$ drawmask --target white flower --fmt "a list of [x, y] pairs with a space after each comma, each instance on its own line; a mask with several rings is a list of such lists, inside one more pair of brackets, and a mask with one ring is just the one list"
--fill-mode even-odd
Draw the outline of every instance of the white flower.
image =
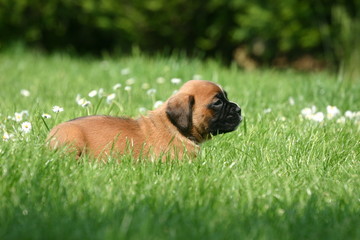
[[322, 112], [318, 112], [310, 116], [310, 119], [317, 122], [321, 122], [323, 121], [325, 116], [324, 115]]
[[176, 84], [180, 84], [182, 80], [179, 78], [172, 78], [171, 81], [171, 83]]
[[327, 106], [327, 117], [328, 119], [332, 119], [338, 115], [340, 114], [340, 110], [335, 106]]
[[29, 112], [27, 110], [23, 110], [22, 112], [21, 110], [21, 114], [24, 116], [25, 115], [29, 116]]
[[111, 104], [114, 99], [115, 99], [116, 95], [117, 94], [113, 93], [109, 95], [108, 95], [106, 99], [106, 102], [109, 104]]
[[158, 77], [156, 80], [157, 83], [159, 84], [163, 84], [165, 82], [165, 78], [163, 77]]
[[84, 98], [81, 98], [77, 100], [77, 104], [83, 107], [87, 107], [92, 103]]
[[85, 104], [86, 99], [85, 98], [81, 98], [77, 100], [77, 104], [81, 106], [84, 102]]
[[52, 118], [51, 117], [51, 115], [46, 113], [43, 113], [41, 116], [46, 119]]
[[147, 95], [152, 96], [154, 96], [156, 92], [156, 89], [152, 88], [148, 90], [147, 91]]
[[193, 74], [193, 79], [196, 80], [201, 80], [202, 78], [203, 77], [199, 74], [195, 74], [194, 76]]
[[15, 112], [15, 116], [14, 120], [17, 122], [21, 122], [23, 118], [23, 114], [21, 113], [19, 113]]
[[342, 124], [344, 124], [346, 122], [346, 118], [343, 116], [339, 118], [339, 120], [338, 118], [336, 122]]
[[289, 104], [291, 105], [295, 105], [295, 101], [293, 97], [290, 97], [289, 100]]
[[85, 108], [91, 105], [91, 102], [87, 100], [81, 105], [81, 106]]
[[129, 68], [125, 68], [121, 70], [121, 74], [124, 75], [128, 75], [130, 73], [130, 69]]
[[355, 117], [355, 113], [351, 111], [350, 112], [349, 110], [345, 112], [345, 117], [350, 118], [348, 119], [353, 119]]
[[277, 119], [280, 121], [286, 121], [286, 118], [283, 116], [281, 116]]
[[317, 110], [317, 107], [313, 105], [311, 108], [311, 109], [314, 114]]
[[147, 109], [144, 107], [140, 107], [139, 110], [140, 113], [142, 114], [146, 113]]
[[141, 88], [145, 90], [150, 88], [150, 85], [147, 83], [143, 83], [141, 86]]
[[58, 106], [54, 106], [52, 109], [52, 111], [56, 113], [62, 112], [65, 110], [63, 108]]
[[154, 109], [158, 108], [159, 107], [163, 104], [163, 101], [156, 101], [154, 104]]
[[129, 85], [133, 85], [135, 83], [135, 79], [134, 78], [130, 78], [126, 80], [126, 84]]
[[360, 130], [360, 120], [358, 119], [354, 121], [356, 122], [354, 123], [358, 126], [359, 132]]
[[78, 100], [77, 103], [79, 106], [83, 106], [81, 105], [85, 104], [86, 101], [88, 101], [84, 98], [82, 98]]
[[358, 120], [360, 120], [360, 111], [356, 112], [355, 113], [355, 118]]
[[104, 92], [103, 88], [100, 88], [98, 91], [98, 96], [99, 98], [103, 97]]
[[77, 103], [81, 98], [81, 95], [79, 94], [78, 93], [75, 99]]
[[20, 92], [20, 94], [26, 97], [29, 97], [30, 96], [30, 92], [28, 90], [24, 89], [23, 88]]
[[21, 124], [21, 128], [24, 133], [29, 133], [31, 130], [32, 126], [30, 122], [24, 122]]
[[[305, 108], [301, 110], [301, 117], [306, 119], [318, 122], [323, 122], [325, 117], [325, 114], [321, 112], [316, 112], [317, 109], [316, 106], [312, 106], [311, 108]], [[329, 108], [328, 111], [330, 111], [334, 110], [334, 114], [335, 112], [335, 110]]]
[[266, 114], [271, 113], [272, 109], [270, 108], [265, 109], [263, 110], [264, 114]]
[[122, 85], [119, 83], [118, 83], [114, 85], [112, 89], [115, 90], [119, 89], [119, 87], [120, 89]]
[[126, 86], [125, 85], [124, 90], [129, 92], [130, 90], [131, 92], [131, 86]]
[[3, 141], [7, 141], [13, 137], [13, 134], [9, 134], [6, 132], [5, 131], [2, 137]]
[[93, 97], [95, 97], [98, 93], [98, 91], [96, 90], [91, 90], [93, 91], [89, 92], [88, 96], [92, 98]]
[[[84, 98], [80, 98], [82, 97], [78, 94], [76, 98], [76, 101], [78, 105], [84, 107], [84, 108], [90, 106], [88, 105], [92, 105], [90, 104], [92, 103]], [[94, 90], [90, 92], [89, 95], [96, 96], [97, 92], [96, 90]], [[91, 94], [95, 91], [96, 93], [95, 95]]]
[[306, 118], [307, 118], [312, 115], [315, 114], [316, 110], [316, 108], [317, 107], [313, 106], [310, 108], [305, 108], [301, 110], [301, 115]]

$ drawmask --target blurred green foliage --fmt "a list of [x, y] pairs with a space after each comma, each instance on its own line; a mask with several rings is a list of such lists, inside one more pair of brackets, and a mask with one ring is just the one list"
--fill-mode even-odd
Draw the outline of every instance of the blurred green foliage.
[[[336, 61], [347, 50], [343, 50], [344, 36], [341, 36], [343, 26], [335, 18], [345, 14], [350, 23], [359, 19], [360, 0], [323, 0], [319, 1], [305, 0], [255, 0], [251, 1], [243, 0], [211, 0], [207, 1], [185, 0], [79, 0], [0, 0], [0, 48], [18, 41], [23, 42], [27, 45], [40, 47], [47, 50], [62, 49], [73, 50], [77, 52], [87, 52], [100, 53], [105, 50], [120, 53], [129, 52], [133, 46], [149, 52], [177, 49], [185, 50], [190, 53], [203, 53], [207, 55], [217, 54], [230, 58], [238, 46], [245, 46], [253, 57], [260, 62], [269, 63], [277, 57], [284, 56], [291, 58], [307, 53]], [[343, 10], [340, 14], [338, 9]]]

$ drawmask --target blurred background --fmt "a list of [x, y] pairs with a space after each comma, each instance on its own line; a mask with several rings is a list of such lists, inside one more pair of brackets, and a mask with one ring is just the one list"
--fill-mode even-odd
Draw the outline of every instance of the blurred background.
[[185, 53], [189, 56], [204, 57], [215, 57], [227, 63], [235, 63], [240, 67], [249, 70], [261, 67], [293, 68], [303, 70], [314, 70], [331, 69], [336, 71], [344, 78], [352, 80], [360, 78], [360, 0], [252, 0], [210, 0], [206, 1], [186, 0], [19, 0], [0, 0], [0, 49], [12, 48], [15, 44], [42, 50], [46, 52], [65, 51], [76, 54], [95, 55], [100, 56], [106, 54], [119, 56], [139, 51], [151, 54], [162, 54]]

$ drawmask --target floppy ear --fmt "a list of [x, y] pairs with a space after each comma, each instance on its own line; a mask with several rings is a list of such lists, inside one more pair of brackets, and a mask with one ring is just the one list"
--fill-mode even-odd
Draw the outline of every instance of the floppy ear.
[[192, 112], [195, 101], [194, 97], [195, 96], [187, 94], [181, 93], [180, 94], [176, 94], [176, 95], [169, 99], [166, 109], [166, 113], [170, 121], [183, 133], [189, 133], [192, 127]]

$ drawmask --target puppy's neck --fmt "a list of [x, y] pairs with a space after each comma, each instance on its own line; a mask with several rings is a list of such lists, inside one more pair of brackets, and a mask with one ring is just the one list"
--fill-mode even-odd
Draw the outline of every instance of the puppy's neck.
[[179, 130], [168, 118], [166, 114], [163, 110], [157, 109], [153, 111], [149, 111], [148, 116], [142, 116], [145, 118], [153, 119], [157, 119], [159, 120], [155, 122], [152, 122], [154, 126], [155, 127], [159, 127], [161, 124], [163, 129], [167, 129], [167, 132], [172, 136], [179, 139], [180, 141], [185, 142], [183, 141], [191, 142], [191, 144], [198, 146], [202, 141], [203, 143], [203, 138], [201, 135], [197, 134], [193, 134], [192, 130], [186, 133]]
[[191, 132], [187, 138], [191, 140], [197, 144], [198, 145], [199, 145], [204, 142], [211, 139], [211, 136], [207, 134], [201, 134], [201, 131], [197, 130], [199, 129], [193, 128], [191, 131]]
[[188, 136], [187, 139], [188, 139], [197, 145], [200, 145], [201, 142], [197, 141], [199, 140], [197, 139], [193, 136]]

